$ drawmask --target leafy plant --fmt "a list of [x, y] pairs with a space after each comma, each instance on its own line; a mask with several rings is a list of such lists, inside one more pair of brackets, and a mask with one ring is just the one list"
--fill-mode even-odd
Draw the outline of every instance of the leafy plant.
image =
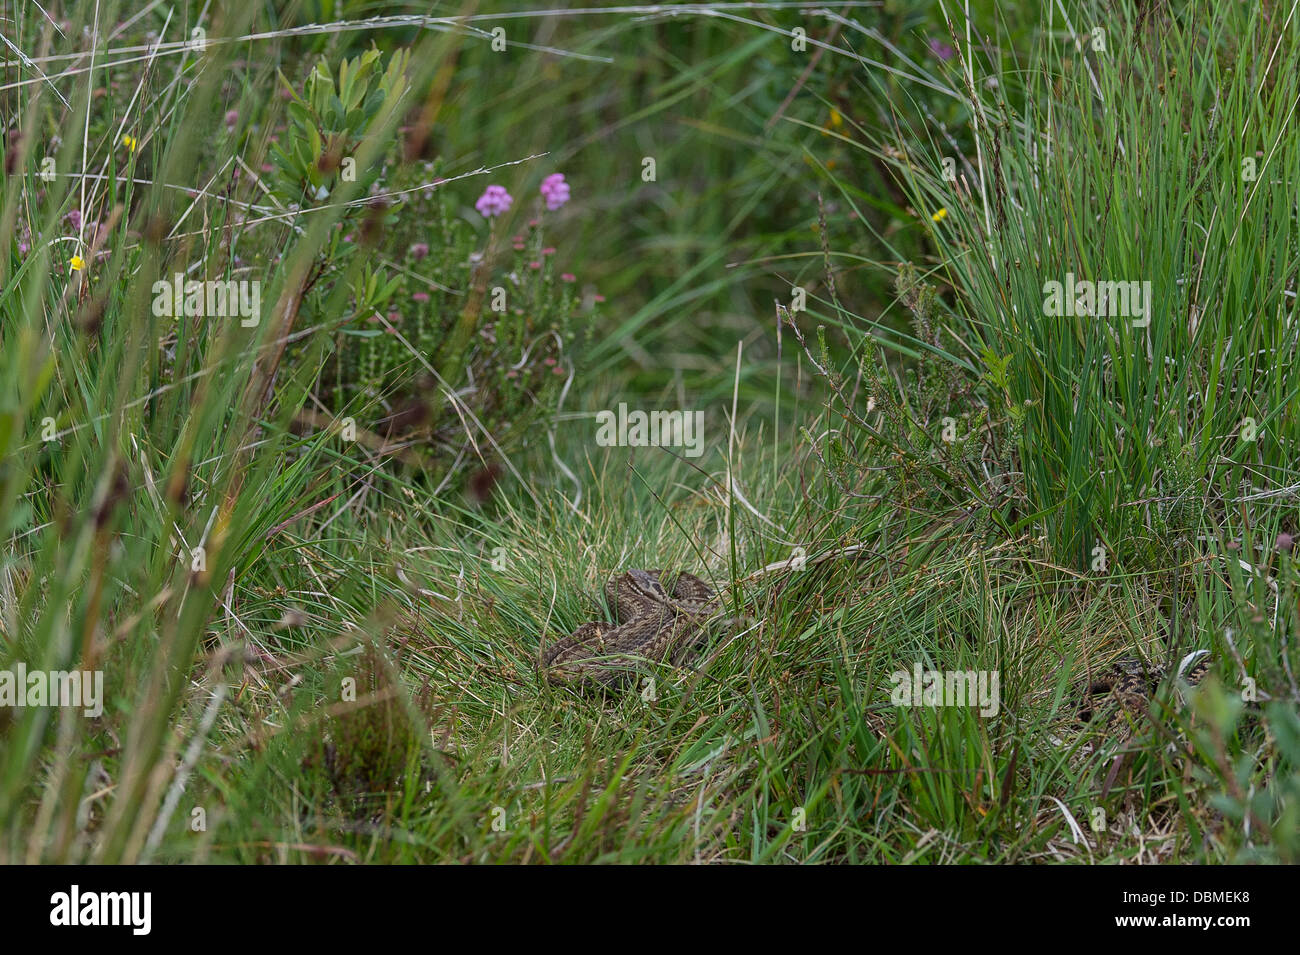
[[271, 155], [278, 174], [275, 181], [278, 194], [288, 203], [324, 202], [335, 193], [340, 182], [356, 182], [354, 193], [365, 194], [380, 176], [380, 162], [358, 162], [358, 152], [375, 131], [375, 122], [386, 102], [399, 100], [407, 90], [406, 72], [410, 57], [409, 50], [394, 53], [382, 73], [377, 71], [382, 54], [374, 48], [355, 59], [340, 62], [337, 81], [323, 56], [305, 82], [303, 95], [299, 95], [282, 73], [280, 79], [291, 100], [288, 106], [290, 122], [283, 141], [272, 146]]

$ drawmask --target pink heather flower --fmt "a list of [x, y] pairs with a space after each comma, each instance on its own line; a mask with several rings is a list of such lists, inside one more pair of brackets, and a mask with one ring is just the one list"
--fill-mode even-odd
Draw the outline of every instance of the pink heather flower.
[[429, 253], [429, 247], [427, 243], [420, 242], [413, 244], [410, 248], [409, 252], [412, 257], [417, 260], [427, 257]]
[[402, 320], [400, 313], [396, 310], [392, 310], [387, 314], [387, 318], [390, 323], [396, 324], [401, 322]]
[[548, 357], [544, 359], [544, 363], [548, 366], [555, 366], [557, 363], [556, 359], [552, 357]]
[[505, 188], [499, 185], [489, 185], [481, 197], [476, 201], [475, 208], [487, 219], [504, 213], [511, 207], [513, 200]]
[[556, 366], [553, 370], [553, 374], [557, 375], [562, 376], [566, 374], [565, 369], [562, 367]]
[[535, 269], [540, 269], [541, 263], [537, 261], [533, 261], [528, 263], [530, 268]]
[[1283, 532], [1277, 535], [1275, 546], [1277, 550], [1285, 552], [1290, 551], [1293, 545], [1294, 541], [1293, 535]]
[[561, 279], [566, 282], [572, 282], [576, 281], [576, 277], [573, 273], [561, 273]]
[[430, 300], [430, 295], [426, 292], [420, 291], [412, 294], [412, 300], [419, 302], [426, 302]]
[[511, 379], [516, 378], [518, 375], [517, 371], [512, 369], [506, 372], [506, 378]]
[[541, 183], [540, 192], [546, 203], [548, 210], [555, 211], [564, 205], [570, 199], [570, 189], [563, 174], [556, 173], [546, 177]]
[[955, 49], [950, 45], [936, 38], [929, 41], [929, 48], [932, 54], [940, 60], [945, 62], [953, 58], [955, 54]]
[[72, 209], [65, 216], [73, 230], [80, 230], [82, 220], [82, 216], [79, 209]]
[[225, 124], [228, 130], [233, 129], [238, 122], [239, 114], [238, 110], [232, 109], [227, 111], [224, 117]]
[[606, 301], [605, 296], [599, 294], [593, 295], [593, 300], [598, 303], [603, 303]]
[[543, 255], [552, 255], [557, 251], [555, 247], [546, 247], [541, 250]]
[[535, 218], [529, 220], [528, 224], [530, 228], [537, 228], [541, 221]]

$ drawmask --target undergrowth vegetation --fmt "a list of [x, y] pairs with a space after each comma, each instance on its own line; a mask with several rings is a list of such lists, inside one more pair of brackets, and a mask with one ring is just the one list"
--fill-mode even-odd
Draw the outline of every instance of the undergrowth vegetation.
[[[889, 3], [827, 12], [808, 3], [502, 17], [503, 7], [314, 26], [313, 5], [50, 9], [20, 3], [6, 15], [0, 238], [0, 860], [15, 862], [1294, 862], [1300, 859], [1300, 689], [1297, 684], [1300, 386], [1296, 381], [1300, 22], [1276, 4]], [[601, 587], [627, 568], [683, 568], [712, 583], [727, 610], [692, 665], [646, 662], [634, 688], [601, 696], [547, 683], [540, 648], [609, 613]], [[598, 439], [597, 414], [700, 412], [699, 450]], [[1080, 719], [1090, 682], [1120, 659], [1158, 678], [1145, 705], [1108, 724]], [[931, 670], [993, 683], [977, 706], [898, 697]], [[19, 673], [103, 686], [99, 701], [51, 707]], [[1185, 680], [1198, 651], [1209, 651], [1205, 679]]]

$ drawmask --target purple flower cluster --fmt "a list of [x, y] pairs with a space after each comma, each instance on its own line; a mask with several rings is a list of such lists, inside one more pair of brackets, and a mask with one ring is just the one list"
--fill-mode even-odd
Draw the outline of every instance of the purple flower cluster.
[[570, 188], [563, 174], [556, 173], [546, 177], [541, 183], [540, 190], [542, 196], [546, 203], [548, 210], [555, 211], [562, 207], [570, 198]]
[[499, 185], [489, 185], [483, 194], [474, 205], [480, 214], [487, 218], [503, 214], [511, 207], [513, 200], [505, 188]]
[[932, 54], [941, 61], [946, 62], [952, 59], [956, 53], [955, 49], [950, 45], [937, 38], [932, 38], [929, 42], [928, 46]]
[[[513, 199], [504, 186], [494, 184], [488, 186], [475, 204], [476, 209], [487, 219], [507, 212], [513, 203]], [[562, 173], [555, 173], [546, 177], [541, 183], [540, 191], [548, 210], [553, 211], [558, 210], [570, 200], [570, 187]]]

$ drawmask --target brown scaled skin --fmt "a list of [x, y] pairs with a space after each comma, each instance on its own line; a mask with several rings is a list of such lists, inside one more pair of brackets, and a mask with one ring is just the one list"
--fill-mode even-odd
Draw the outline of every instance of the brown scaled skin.
[[705, 582], [692, 574], [633, 569], [607, 581], [605, 592], [616, 622], [589, 622], [544, 649], [540, 667], [547, 681], [554, 685], [573, 685], [585, 689], [614, 688], [627, 684], [639, 660], [684, 662], [704, 637], [704, 626], [717, 606], [716, 594]]

